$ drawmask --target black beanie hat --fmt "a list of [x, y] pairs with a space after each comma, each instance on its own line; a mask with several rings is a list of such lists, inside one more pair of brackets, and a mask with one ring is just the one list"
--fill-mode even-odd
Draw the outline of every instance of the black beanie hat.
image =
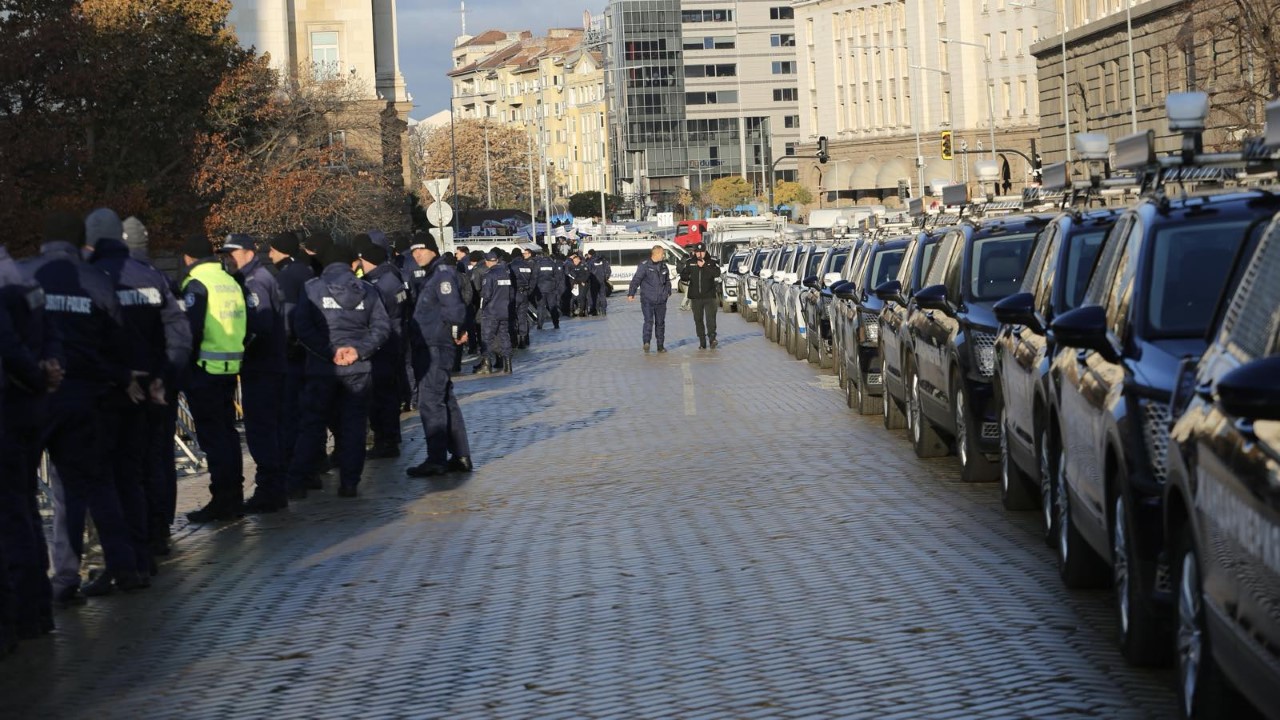
[[286, 231], [275, 235], [271, 238], [270, 247], [278, 251], [287, 255], [294, 256], [298, 255], [300, 251], [300, 243], [295, 233]]
[[44, 240], [69, 242], [80, 247], [85, 246], [85, 226], [83, 221], [73, 213], [65, 212], [55, 212], [46, 216], [44, 224]]
[[348, 245], [342, 245], [334, 243], [325, 252], [320, 255], [324, 266], [336, 264], [341, 264], [349, 266], [356, 260], [356, 254], [355, 249]]
[[187, 238], [183, 246], [183, 254], [198, 260], [207, 258], [214, 255], [214, 249], [212, 243], [207, 236], [200, 235], [194, 235]]
[[435, 237], [428, 233], [424, 233], [418, 232], [413, 235], [410, 241], [410, 249], [417, 247], [422, 247], [439, 255], [439, 248]]
[[329, 232], [324, 230], [315, 230], [302, 243], [306, 249], [318, 256], [323, 257], [327, 249], [333, 245], [333, 239]]
[[357, 235], [354, 246], [355, 251], [359, 257], [368, 262], [375, 265], [380, 265], [386, 262], [388, 257], [386, 249], [378, 244], [370, 235]]

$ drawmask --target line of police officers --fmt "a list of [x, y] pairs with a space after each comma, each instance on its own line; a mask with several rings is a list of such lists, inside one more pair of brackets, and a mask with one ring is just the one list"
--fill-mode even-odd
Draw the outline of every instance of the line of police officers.
[[[207, 237], [190, 237], [182, 247], [184, 269], [177, 283], [150, 264], [146, 231], [140, 221], [100, 208], [85, 219], [61, 212], [47, 217], [39, 255], [16, 261], [0, 246], [0, 612], [0, 650], [53, 630], [52, 607], [83, 604], [85, 597], [146, 588], [156, 571], [155, 557], [167, 555], [176, 505], [175, 437], [179, 389], [186, 397], [197, 439], [209, 465], [211, 500], [187, 517], [194, 523], [214, 522], [283, 509], [319, 487], [328, 431], [334, 435], [339, 497], [356, 497], [365, 459], [399, 456], [401, 408], [416, 405], [426, 434], [426, 459], [407, 474], [435, 478], [472, 471], [469, 441], [450, 378], [474, 332], [482, 328], [483, 367], [510, 372], [512, 348], [529, 346], [530, 307], [537, 306], [537, 327], [558, 326], [561, 295], [589, 295], [585, 311], [605, 313], [609, 263], [588, 257], [589, 277], [577, 274], [582, 258], [565, 261], [574, 274], [530, 247], [508, 264], [494, 251], [468, 271], [466, 261], [443, 256], [431, 235], [362, 233], [349, 245], [335, 243], [326, 232], [278, 234], [262, 247], [247, 235], [232, 235], [217, 249]], [[93, 514], [107, 568], [82, 586], [80, 571], [86, 513]], [[53, 468], [55, 534], [47, 546], [38, 505], [39, 463], [47, 451]], [[243, 460], [236, 420], [237, 385], [249, 453], [256, 466], [254, 494], [244, 500]], [[373, 448], [366, 450], [366, 428], [373, 430]]]

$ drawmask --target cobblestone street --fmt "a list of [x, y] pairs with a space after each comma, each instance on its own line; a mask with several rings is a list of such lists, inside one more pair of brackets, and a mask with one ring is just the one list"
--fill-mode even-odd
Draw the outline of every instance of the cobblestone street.
[[[153, 589], [58, 613], [58, 632], [0, 663], [0, 716], [17, 718], [595, 718], [899, 717], [904, 718], [1166, 718], [1176, 716], [1170, 672], [1129, 669], [1115, 647], [1110, 593], [1065, 591], [1038, 533], [1037, 513], [1007, 514], [994, 487], [960, 485], [955, 460], [917, 461], [904, 437], [847, 410], [833, 374], [794, 360], [760, 336], [760, 326], [721, 313], [720, 350], [698, 351], [690, 315], [670, 302], [667, 355], [640, 352], [640, 309], [615, 295], [608, 318], [565, 321], [561, 331], [534, 332], [534, 348], [517, 356], [514, 376], [458, 380], [478, 470], [462, 488], [433, 492], [403, 469], [422, 460], [421, 426], [406, 415], [406, 454], [397, 461], [370, 461], [358, 500], [339, 500], [330, 475], [325, 490], [285, 512], [217, 527], [181, 527]], [[183, 479], [183, 511], [205, 500], [204, 476]]]

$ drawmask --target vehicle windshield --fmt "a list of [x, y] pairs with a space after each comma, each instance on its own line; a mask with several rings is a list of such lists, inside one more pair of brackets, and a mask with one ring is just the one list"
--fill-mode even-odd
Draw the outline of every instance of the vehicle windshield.
[[974, 241], [970, 262], [970, 300], [975, 301], [999, 300], [1019, 291], [1028, 257], [1033, 248], [1035, 233], [1008, 235], [978, 239]]
[[739, 274], [743, 273], [747, 265], [747, 256], [744, 254], [736, 254], [729, 263], [730, 268], [729, 273]]
[[905, 254], [905, 247], [895, 249], [886, 249], [876, 253], [874, 257], [870, 262], [870, 271], [868, 288], [875, 288], [884, 283], [897, 277]]
[[780, 272], [786, 272], [786, 270], [789, 265], [790, 260], [793, 253], [793, 250], [788, 249], [783, 251], [782, 255], [777, 267]]
[[814, 276], [818, 273], [825, 258], [825, 251], [816, 251], [810, 255], [804, 277], [809, 277]]
[[1109, 229], [1103, 229], [1092, 232], [1079, 232], [1069, 236], [1064, 281], [1064, 310], [1079, 307], [1083, 300], [1097, 258]]
[[930, 240], [922, 249], [918, 282], [927, 275], [930, 268], [930, 264], [935, 254], [938, 244], [938, 240]]
[[1148, 266], [1147, 335], [1151, 338], [1203, 338], [1213, 319], [1218, 301], [1231, 274], [1234, 260], [1251, 220], [1247, 218], [1233, 221], [1201, 222], [1182, 222], [1157, 229]]
[[757, 252], [752, 261], [751, 269], [750, 273], [754, 275], [758, 275], [764, 265], [765, 261], [768, 257], [768, 253], [762, 252]]
[[832, 258], [827, 273], [841, 273], [843, 270], [850, 256], [850, 252], [848, 249], [837, 251]]

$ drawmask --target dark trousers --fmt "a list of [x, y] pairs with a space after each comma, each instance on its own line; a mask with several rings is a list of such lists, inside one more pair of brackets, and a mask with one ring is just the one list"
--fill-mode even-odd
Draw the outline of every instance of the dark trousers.
[[120, 507], [136, 557], [137, 570], [146, 570], [150, 564], [149, 538], [149, 519], [145, 475], [147, 468], [147, 418], [145, 405], [133, 405], [122, 397], [111, 412], [110, 424], [106, 426], [108, 451], [107, 458]]
[[527, 338], [529, 334], [531, 325], [530, 311], [531, 309], [528, 297], [526, 296], [517, 300], [515, 310], [515, 321], [513, 326], [515, 334], [520, 338]]
[[192, 380], [186, 394], [194, 423], [198, 442], [207, 459], [210, 475], [210, 493], [215, 503], [229, 507], [238, 507], [243, 500], [243, 460], [239, 434], [237, 430], [234, 401], [237, 377], [229, 375], [211, 375], [196, 367], [192, 374]]
[[176, 510], [177, 488], [176, 454], [177, 450], [175, 440], [178, 410], [176, 392], [169, 387], [166, 392], [167, 404], [163, 406], [148, 404], [144, 410], [146, 427], [145, 476], [143, 487], [146, 498], [148, 521], [148, 538], [152, 540], [167, 540]]
[[37, 502], [37, 471], [40, 454], [39, 445], [40, 439], [39, 418], [31, 416], [32, 407], [27, 404], [5, 408], [5, 431], [0, 440], [0, 544], [4, 547], [0, 570], [7, 578], [10, 596], [7, 601], [10, 620], [19, 629], [37, 629], [52, 613], [52, 588], [49, 578], [49, 555]]
[[643, 315], [642, 339], [645, 344], [649, 344], [652, 338], [656, 337], [657, 345], [664, 345], [665, 338], [666, 300], [659, 302], [652, 302], [642, 299], [641, 303]]
[[593, 314], [605, 314], [607, 311], [608, 300], [607, 299], [607, 285], [606, 281], [599, 278], [593, 277], [590, 286], [590, 312]]
[[453, 391], [453, 386], [447, 364], [452, 356], [452, 349], [445, 347], [430, 347], [416, 349], [416, 366], [418, 371], [419, 411], [426, 440], [428, 463], [444, 465], [450, 457], [470, 457], [470, 449], [464, 420]]
[[248, 372], [241, 375], [240, 381], [246, 445], [256, 465], [255, 494], [270, 500], [282, 500], [287, 494], [284, 477], [287, 466], [287, 460], [282, 448], [281, 418], [285, 394], [285, 374]]
[[553, 290], [543, 291], [539, 290], [535, 297], [535, 307], [537, 314], [537, 329], [543, 329], [544, 325], [549, 321], [555, 325], [559, 324], [560, 312], [559, 299]]
[[65, 492], [67, 538], [75, 555], [82, 558], [86, 511], [92, 514], [108, 569], [112, 574], [137, 572], [140, 552], [136, 547], [120, 501], [108, 455], [117, 450], [107, 445], [113, 438], [112, 425], [120, 422], [119, 414], [103, 407], [101, 387], [68, 380], [50, 399], [48, 420], [42, 430], [42, 446], [47, 449]]
[[484, 317], [481, 324], [484, 329], [484, 342], [488, 353], [500, 357], [509, 357], [512, 353], [512, 348], [510, 334], [510, 324], [508, 318]]
[[305, 359], [300, 358], [296, 360], [291, 359], [287, 362], [280, 418], [280, 443], [283, 460], [283, 467], [287, 468], [292, 459], [298, 434], [301, 398], [305, 385]]
[[581, 315], [586, 315], [588, 311], [590, 291], [589, 284], [578, 285], [578, 295], [572, 296], [571, 305], [574, 312]]
[[369, 372], [342, 376], [308, 376], [302, 399], [298, 441], [287, 473], [289, 489], [303, 489], [307, 478], [317, 471], [316, 463], [324, 451], [327, 425], [335, 411], [338, 415], [335, 439], [341, 485], [355, 487], [360, 482], [365, 460], [365, 434], [372, 394], [372, 382]]
[[402, 353], [400, 339], [392, 337], [372, 358], [372, 396], [369, 419], [369, 424], [375, 439], [375, 445], [384, 446], [397, 446], [401, 443], [400, 413], [403, 378], [398, 370]]
[[718, 300], [714, 299], [692, 299], [691, 306], [697, 335], [700, 340], [708, 337], [715, 339], [717, 332], [717, 322]]

